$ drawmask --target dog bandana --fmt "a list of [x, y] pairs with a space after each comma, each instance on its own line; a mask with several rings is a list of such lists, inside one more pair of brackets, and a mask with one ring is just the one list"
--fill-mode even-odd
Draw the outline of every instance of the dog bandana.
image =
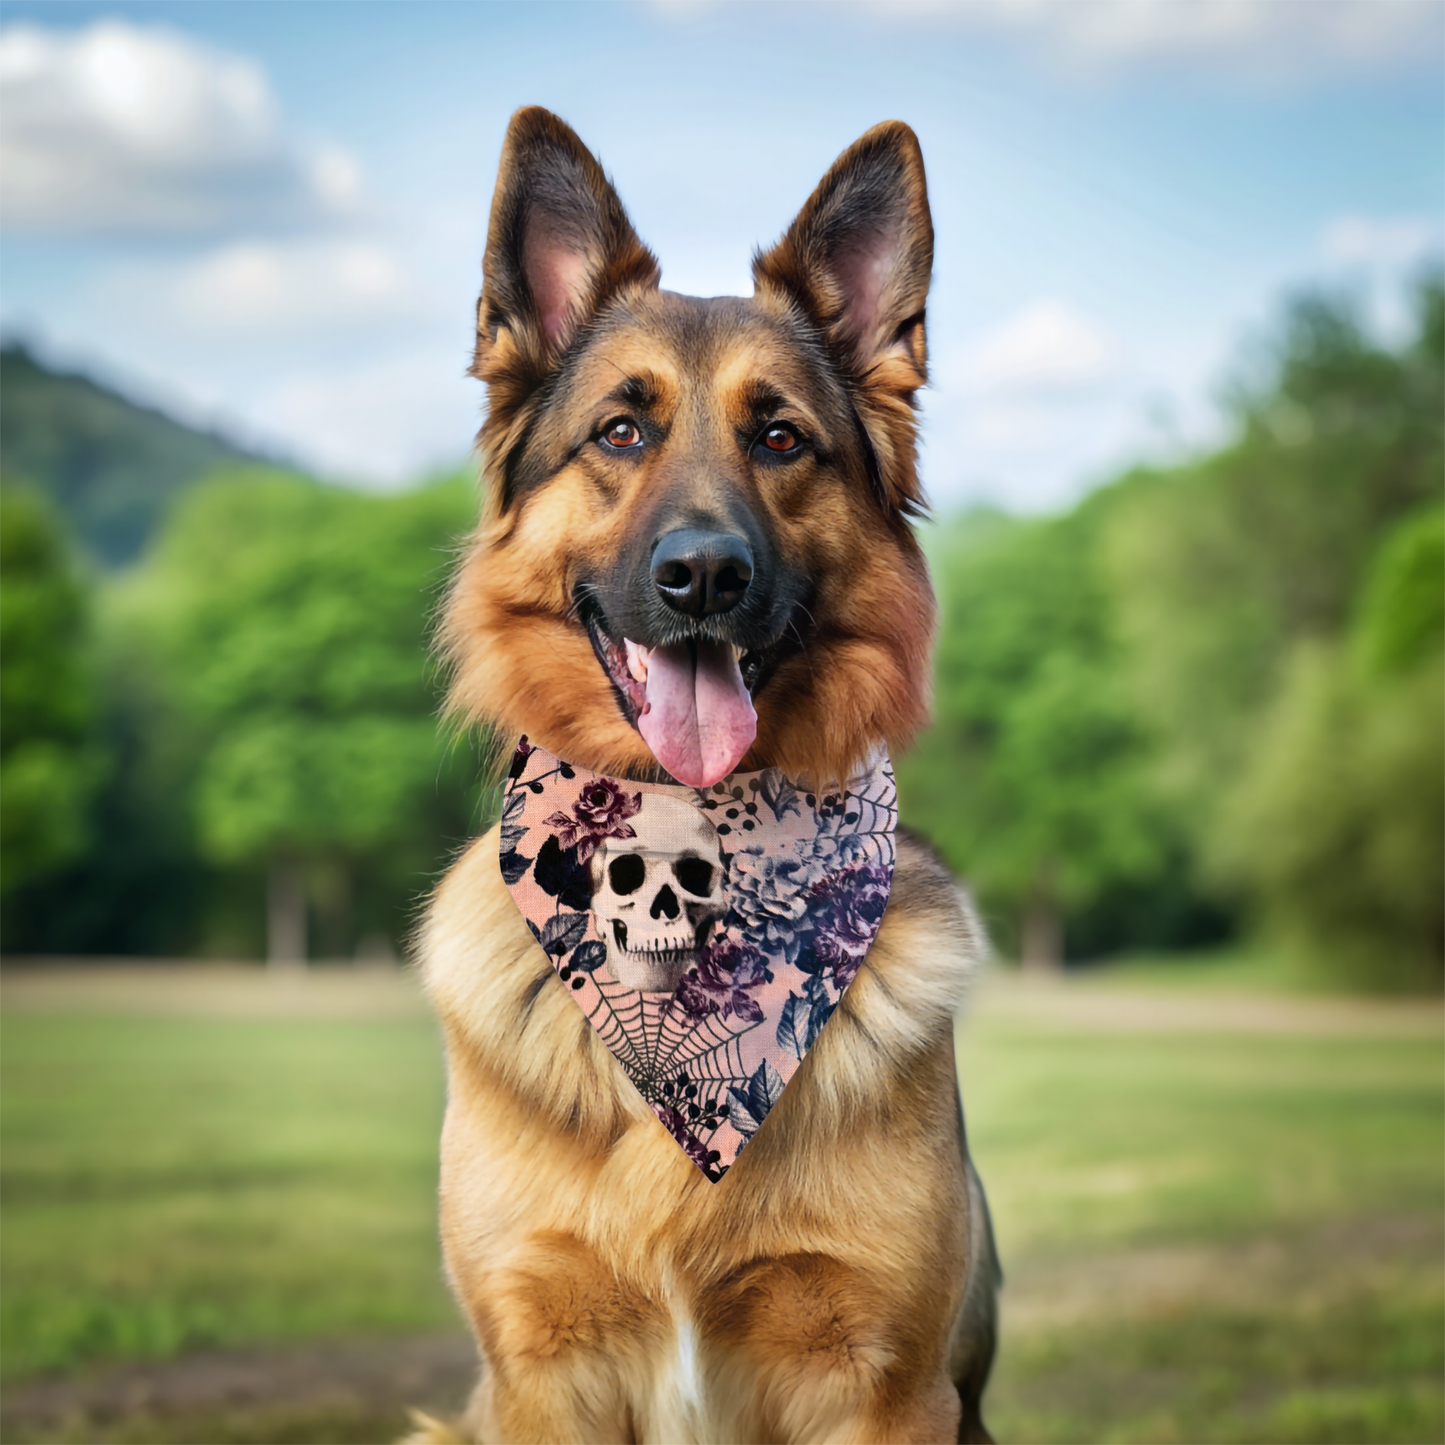
[[859, 969], [883, 919], [895, 861], [896, 789], [887, 755], [843, 790], [821, 794], [801, 790], [776, 769], [733, 775], [707, 789], [625, 782], [570, 766], [522, 737], [513, 758], [502, 807], [500, 868], [514, 900], [563, 984], [676, 1142], [711, 1181], [718, 1181], [762, 1124]]

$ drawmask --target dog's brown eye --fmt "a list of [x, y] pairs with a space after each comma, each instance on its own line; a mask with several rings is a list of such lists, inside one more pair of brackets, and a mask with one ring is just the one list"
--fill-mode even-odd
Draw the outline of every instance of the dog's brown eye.
[[628, 448], [640, 445], [642, 438], [638, 428], [630, 420], [619, 418], [609, 423], [603, 431], [603, 439], [609, 446], [620, 449]]
[[798, 444], [797, 435], [788, 427], [779, 425], [768, 428], [763, 435], [763, 444], [769, 449], [776, 452], [792, 451]]

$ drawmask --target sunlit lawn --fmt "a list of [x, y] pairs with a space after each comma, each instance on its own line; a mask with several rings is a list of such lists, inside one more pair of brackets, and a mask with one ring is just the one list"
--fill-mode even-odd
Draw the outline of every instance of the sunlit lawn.
[[3, 1025], [3, 1229], [0, 1233], [4, 1370], [7, 1378], [109, 1358], [159, 1357], [198, 1347], [341, 1332], [438, 1328], [457, 1318], [440, 1278], [435, 1221], [436, 1143], [444, 1100], [439, 1045], [433, 1022], [412, 1009], [396, 1020], [155, 1018], [9, 1014]]
[[1205, 1029], [1190, 1013], [1210, 1007], [1209, 994], [1160, 993], [1154, 1026], [1138, 994], [1094, 989], [1067, 1008], [1044, 1007], [1017, 989], [963, 1028], [961, 1054], [972, 1145], [989, 1188], [1009, 1283], [1004, 1292], [1004, 1346], [991, 1394], [990, 1423], [1001, 1439], [1024, 1441], [1439, 1441], [1445, 1433], [1445, 1052], [1438, 1006], [1415, 1013], [1363, 1008], [1354, 1026], [1348, 1006], [1270, 1000], [1274, 1022], [1310, 1032], [1257, 1031], [1266, 1005], [1241, 996], [1216, 1007]]
[[[1429, 1012], [1311, 1015], [1314, 1001], [1274, 1001], [1285, 1013], [1261, 1026], [1247, 998], [1210, 1006], [1203, 992], [1119, 990], [1118, 1019], [1106, 990], [1039, 993], [995, 982], [960, 1037], [971, 1141], [990, 1192], [1007, 1274], [1004, 1345], [987, 1412], [1000, 1440], [1439, 1440], [1445, 1427], [1445, 1113], [1442, 1034]], [[447, 1328], [456, 1318], [440, 1280], [434, 1221], [435, 1155], [443, 1089], [436, 1030], [397, 981], [398, 1010], [364, 1017], [187, 1016], [184, 1006], [91, 1011], [29, 998], [6, 1012], [3, 1034], [3, 1362], [8, 1378], [248, 1342]], [[271, 1440], [323, 1438], [272, 1420]]]

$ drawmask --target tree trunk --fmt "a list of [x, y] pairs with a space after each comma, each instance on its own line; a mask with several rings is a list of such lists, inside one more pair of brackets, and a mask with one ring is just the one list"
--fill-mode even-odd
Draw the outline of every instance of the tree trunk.
[[1046, 879], [1041, 879], [1032, 894], [1024, 912], [1021, 943], [1021, 965], [1025, 972], [1042, 975], [1055, 975], [1061, 973], [1064, 967], [1063, 928], [1060, 912]]
[[305, 968], [307, 955], [307, 910], [302, 872], [295, 860], [278, 860], [272, 864], [268, 877], [268, 965], [273, 968]]

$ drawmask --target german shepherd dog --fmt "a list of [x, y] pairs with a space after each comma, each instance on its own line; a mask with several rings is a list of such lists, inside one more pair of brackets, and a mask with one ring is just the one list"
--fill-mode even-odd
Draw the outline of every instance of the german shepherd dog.
[[[472, 373], [487, 385], [484, 515], [454, 578], [440, 637], [453, 668], [452, 708], [504, 740], [523, 734], [568, 762], [618, 777], [704, 786], [736, 767], [776, 767], [815, 786], [850, 777], [882, 744], [900, 750], [927, 717], [935, 600], [909, 518], [921, 510], [913, 401], [926, 376], [924, 313], [934, 245], [920, 146], [906, 124], [878, 124], [838, 158], [778, 244], [755, 257], [753, 297], [701, 299], [669, 293], [598, 162], [558, 117], [534, 107], [516, 113], [506, 136], [488, 231]], [[710, 1183], [659, 1123], [543, 957], [501, 878], [495, 829], [468, 848], [438, 888], [418, 936], [419, 967], [444, 1028], [450, 1092], [441, 1147], [441, 1233], [449, 1280], [478, 1340], [483, 1372], [460, 1429], [427, 1422], [418, 1440], [672, 1442], [988, 1440], [979, 1409], [995, 1346], [997, 1269], [984, 1197], [966, 1151], [954, 1050], [954, 1016], [985, 944], [950, 875], [921, 844], [900, 834], [891, 902], [865, 963], [767, 1122], [722, 1181]]]

